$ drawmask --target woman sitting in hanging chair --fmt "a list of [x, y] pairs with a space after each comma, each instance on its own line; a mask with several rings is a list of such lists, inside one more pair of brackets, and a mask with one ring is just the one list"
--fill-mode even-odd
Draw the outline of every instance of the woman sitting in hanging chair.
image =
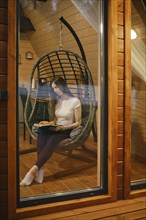
[[20, 185], [23, 186], [29, 186], [33, 181], [33, 180], [38, 183], [42, 183], [43, 182], [44, 172], [44, 166], [45, 164], [54, 152], [57, 147], [58, 144], [63, 140], [69, 137], [72, 130], [77, 127], [80, 126], [81, 122], [81, 104], [80, 100], [76, 97], [74, 97], [67, 86], [66, 82], [65, 81], [62, 77], [59, 77], [54, 79], [51, 83], [51, 88], [53, 89], [53, 93], [56, 94], [55, 105], [55, 116], [54, 120], [50, 122], [44, 121], [40, 122], [39, 125], [37, 143], [37, 159], [34, 165], [33, 166], [25, 176], [23, 180], [21, 181]]

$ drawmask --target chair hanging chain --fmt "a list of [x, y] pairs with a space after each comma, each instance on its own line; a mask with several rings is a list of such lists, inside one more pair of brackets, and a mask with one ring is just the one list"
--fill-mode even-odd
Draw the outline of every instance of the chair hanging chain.
[[60, 20], [60, 28], [59, 39], [60, 37], [59, 42], [59, 49], [62, 50], [63, 50], [62, 39], [62, 22]]

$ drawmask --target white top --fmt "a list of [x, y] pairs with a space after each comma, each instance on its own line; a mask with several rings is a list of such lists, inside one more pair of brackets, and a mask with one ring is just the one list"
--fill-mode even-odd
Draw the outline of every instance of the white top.
[[80, 100], [76, 97], [68, 97], [68, 99], [66, 100], [61, 100], [60, 98], [55, 107], [55, 113], [57, 120], [56, 124], [57, 123], [59, 125], [67, 125], [71, 124], [75, 122], [74, 114], [74, 110], [78, 107], [82, 105], [81, 104]]

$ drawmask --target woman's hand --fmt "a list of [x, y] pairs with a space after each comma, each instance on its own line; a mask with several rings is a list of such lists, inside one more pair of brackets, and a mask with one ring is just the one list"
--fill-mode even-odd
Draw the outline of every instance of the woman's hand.
[[55, 125], [55, 121], [49, 121], [51, 122], [47, 121], [40, 121], [39, 124], [42, 125]]
[[42, 125], [46, 125], [47, 124], [48, 126], [49, 122], [50, 121], [40, 121], [39, 124]]
[[55, 131], [60, 131], [65, 130], [65, 127], [61, 125], [60, 125], [53, 127], [53, 126], [48, 129]]

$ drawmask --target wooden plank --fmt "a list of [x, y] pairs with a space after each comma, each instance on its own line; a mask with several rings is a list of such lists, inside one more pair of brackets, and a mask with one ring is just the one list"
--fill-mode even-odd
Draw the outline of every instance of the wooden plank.
[[0, 158], [0, 175], [3, 174], [7, 174], [8, 172], [8, 159], [6, 158]]
[[144, 210], [137, 211], [133, 211], [128, 213], [120, 214], [115, 216], [104, 218], [102, 219], [107, 220], [118, 220], [120, 219], [125, 220], [123, 219], [127, 220], [131, 220], [134, 219], [132, 220], [136, 219], [135, 220], [137, 219], [142, 220], [146, 219], [146, 209], [142, 209]]
[[[120, 207], [113, 209], [108, 209], [105, 211], [106, 210], [100, 211], [100, 210], [90, 213], [84, 213], [76, 215], [76, 219], [84, 220], [86, 219], [90, 220], [99, 219], [109, 216], [108, 217], [115, 215], [124, 214], [122, 213], [131, 212], [134, 210], [145, 209], [145, 202], [144, 202], [140, 204], [139, 203], [140, 207], [139, 208], [137, 204], [127, 205], [129, 206], [125, 206], [118, 208]], [[73, 220], [75, 219], [74, 215], [72, 216], [67, 218], [67, 220]], [[66, 216], [65, 218], [61, 218], [61, 220], [66, 220]], [[43, 219], [45, 220], [45, 218]]]
[[4, 191], [8, 189], [7, 183], [8, 179], [8, 178], [7, 174], [3, 174], [1, 175], [0, 176], [0, 191]]
[[124, 138], [123, 134], [119, 134], [117, 135], [118, 141], [118, 146], [116, 147], [123, 149], [124, 145]]
[[6, 90], [7, 84], [7, 76], [5, 75], [0, 75], [0, 89], [2, 90]]
[[5, 58], [0, 57], [0, 67], [1, 65], [0, 72], [0, 76], [2, 74], [7, 75], [7, 59]]
[[0, 57], [2, 58], [6, 58], [7, 56], [7, 42], [3, 41], [0, 41]]
[[116, 51], [120, 52], [124, 52], [124, 40], [122, 39], [117, 39], [117, 43], [118, 47], [117, 49], [119, 49]]
[[[140, 198], [128, 200], [119, 201], [111, 203], [105, 204], [96, 205], [87, 207], [80, 208], [69, 210], [67, 211], [54, 213], [46, 215], [33, 217], [31, 218], [27, 218], [27, 220], [43, 220], [47, 219], [52, 220], [58, 219], [61, 220], [66, 217], [66, 220], [68, 220], [68, 217], [74, 217], [74, 220], [76, 219], [80, 219], [78, 217], [85, 213], [90, 214], [90, 212], [92, 216], [92, 212], [105, 212], [105, 218], [106, 216], [106, 210], [114, 210], [116, 209], [117, 211], [121, 209], [121, 207], [127, 207], [135, 205], [136, 208], [138, 205], [139, 209], [137, 210], [141, 210], [141, 203], [144, 203], [146, 198], [144, 197], [142, 197]], [[90, 220], [90, 217], [86, 219]], [[24, 219], [23, 217], [22, 220]], [[135, 210], [134, 208], [133, 210]], [[119, 214], [118, 212], [117, 214]]]
[[118, 25], [117, 35], [118, 39], [124, 39], [124, 26], [122, 25]]
[[1, 0], [0, 3], [0, 8], [7, 8], [8, 6], [8, 2], [3, 0]]
[[[8, 208], [6, 207], [0, 207], [0, 215], [1, 219], [6, 220], [8, 220]], [[0, 0], [0, 2], [1, 2], [1, 1]]]
[[5, 108], [0, 108], [0, 124], [6, 125], [7, 123], [7, 109]]
[[[122, 144], [122, 148], [118, 148], [118, 153], [117, 158], [118, 156], [118, 161], [123, 161], [124, 157], [123, 159], [124, 153], [123, 146]], [[118, 135], [118, 137], [119, 137], [119, 136]]]
[[124, 4], [123, 0], [118, 0], [117, 11], [120, 12], [124, 12]]
[[7, 108], [7, 100], [5, 99], [1, 100], [0, 101], [0, 108]]
[[8, 153], [7, 146], [7, 142], [5, 141], [0, 141], [0, 157], [3, 158], [7, 158], [7, 151]]
[[124, 80], [118, 80], [118, 93], [120, 94], [124, 94]]
[[124, 53], [119, 52], [118, 55], [118, 66], [124, 66]]
[[7, 26], [5, 25], [0, 24], [0, 34], [1, 32], [0, 37], [0, 41], [7, 41], [7, 32], [8, 34]]
[[7, 129], [8, 143], [8, 159], [9, 157], [8, 164], [8, 171], [9, 169], [8, 176], [8, 196], [7, 194], [8, 202], [8, 219], [15, 219], [16, 211], [16, 134], [16, 83], [17, 82], [16, 75], [16, 38], [17, 40], [16, 33], [16, 22], [16, 18], [17, 14], [16, 9], [16, 1], [14, 0], [10, 0], [12, 1], [8, 1], [8, 37], [8, 85], [7, 85], [9, 93], [8, 104], [8, 110], [9, 108], [8, 115], [8, 125]]
[[118, 94], [118, 107], [124, 107], [124, 95], [122, 94]]
[[124, 134], [124, 122], [122, 121], [118, 121], [118, 134]]
[[125, 70], [124, 72], [124, 67], [122, 66], [118, 66], [118, 80], [124, 80]]
[[6, 141], [7, 139], [7, 125], [0, 125], [0, 141]]
[[7, 207], [8, 203], [8, 191], [3, 191], [5, 190], [1, 191], [0, 192], [0, 199], [1, 197], [0, 203], [0, 207]]
[[121, 188], [117, 188], [117, 199], [119, 200], [123, 200], [124, 199], [123, 194], [124, 194], [124, 190], [123, 187]]
[[117, 186], [118, 188], [122, 188], [123, 186], [123, 179], [124, 181], [123, 175], [118, 175], [117, 178]]
[[124, 25], [124, 13], [120, 12], [118, 12], [117, 15], [117, 21], [118, 25]]
[[75, 209], [71, 211], [62, 212], [53, 214], [40, 216], [32, 218], [26, 218], [29, 220], [34, 220], [32, 219], [41, 220], [48, 220], [46, 219], [53, 220], [73, 220], [77, 219], [82, 220], [88, 220], [103, 219], [107, 219], [111, 217], [117, 216], [118, 217], [125, 214], [139, 211], [139, 215], [141, 216], [142, 214], [140, 213], [144, 213], [143, 210], [145, 211], [145, 202], [141, 202], [137, 204], [124, 204], [124, 203], [120, 206], [115, 205], [115, 207], [111, 207], [116, 203], [111, 204], [101, 205], [95, 207], [91, 207], [80, 209]]
[[[0, 8], [0, 24], [5, 24], [5, 26], [8, 22], [7, 9], [8, 8]], [[6, 2], [7, 2], [7, 1], [6, 0]]]
[[122, 121], [124, 117], [124, 111], [123, 107], [118, 107], [118, 121]]
[[[117, 195], [115, 190], [113, 192], [112, 188], [117, 185], [117, 181], [116, 158], [113, 153], [113, 150], [117, 155], [117, 134], [116, 136], [117, 128], [117, 123], [118, 115], [117, 108], [118, 100], [116, 95], [118, 91], [117, 88], [117, 62], [118, 64], [117, 55], [117, 16], [114, 15], [117, 13], [117, 1], [109, 1], [108, 4], [108, 43], [109, 41], [108, 45], [108, 135], [108, 155], [109, 159], [108, 164], [108, 172], [109, 176], [108, 181], [109, 192], [112, 193], [112, 198], [113, 196], [115, 200]], [[113, 108], [115, 111], [114, 117], [112, 116], [113, 114]]]
[[122, 161], [118, 161], [117, 164], [117, 175], [122, 175], [123, 174], [124, 162]]

